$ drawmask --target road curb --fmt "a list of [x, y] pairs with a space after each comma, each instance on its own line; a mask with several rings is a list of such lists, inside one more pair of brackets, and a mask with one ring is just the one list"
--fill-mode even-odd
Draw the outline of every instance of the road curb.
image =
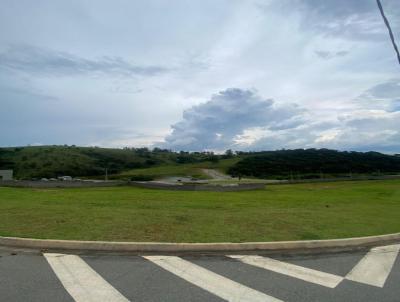
[[235, 253], [248, 252], [294, 252], [298, 251], [309, 252], [316, 251], [347, 250], [358, 249], [364, 247], [377, 246], [400, 241], [400, 233], [384, 235], [341, 239], [323, 240], [293, 241], [263, 242], [229, 243], [169, 243], [147, 242], [124, 242], [90, 241], [57, 240], [45, 239], [38, 239], [11, 237], [0, 237], [0, 246], [4, 247], [43, 250], [71, 250], [89, 252], [135, 253], [222, 253], [231, 252]]

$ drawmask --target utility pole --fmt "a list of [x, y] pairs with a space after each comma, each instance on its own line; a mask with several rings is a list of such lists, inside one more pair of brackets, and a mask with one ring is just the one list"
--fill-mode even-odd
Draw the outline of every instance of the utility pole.
[[108, 168], [105, 168], [105, 181], [108, 181]]

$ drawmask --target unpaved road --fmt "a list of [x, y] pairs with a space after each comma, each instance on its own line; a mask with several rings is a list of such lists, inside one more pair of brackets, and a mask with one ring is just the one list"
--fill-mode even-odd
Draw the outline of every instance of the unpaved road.
[[216, 180], [228, 180], [232, 179], [232, 177], [217, 170], [213, 169], [202, 169], [203, 172], [210, 177]]

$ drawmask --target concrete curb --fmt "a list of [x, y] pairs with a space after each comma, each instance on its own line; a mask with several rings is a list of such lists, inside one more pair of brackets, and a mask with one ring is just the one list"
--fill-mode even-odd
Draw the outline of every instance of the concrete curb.
[[365, 247], [381, 245], [400, 241], [400, 233], [384, 235], [342, 239], [322, 240], [296, 241], [262, 242], [230, 243], [177, 243], [135, 242], [83, 241], [61, 240], [50, 240], [10, 237], [0, 237], [0, 246], [5, 247], [20, 248], [42, 250], [71, 250], [89, 252], [135, 253], [224, 253], [231, 252], [235, 253], [244, 252], [294, 252], [331, 251], [359, 249]]

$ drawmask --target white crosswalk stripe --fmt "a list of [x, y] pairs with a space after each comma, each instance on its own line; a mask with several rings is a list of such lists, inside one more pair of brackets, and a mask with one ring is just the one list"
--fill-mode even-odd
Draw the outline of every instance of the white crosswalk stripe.
[[362, 258], [358, 264], [347, 274], [346, 279], [370, 285], [378, 287], [383, 287], [391, 271], [400, 249], [400, 244], [396, 245], [393, 245], [378, 247], [371, 249], [364, 258]]
[[282, 274], [316, 284], [331, 288], [335, 288], [344, 278], [336, 275], [323, 272], [300, 266], [280, 261], [266, 257], [259, 256], [245, 255], [230, 255], [229, 257], [236, 259], [244, 263], [261, 268]]
[[[254, 255], [228, 255], [226, 256], [245, 264], [253, 266], [301, 280], [333, 289], [344, 280], [350, 280], [381, 288], [384, 286], [392, 270], [397, 257], [400, 251], [400, 244], [372, 248], [345, 277], [312, 269], [262, 256]], [[104, 279], [83, 260], [78, 256], [65, 254], [45, 253], [44, 256], [65, 289], [76, 302], [98, 302], [102, 301], [115, 302], [128, 302], [130, 301]], [[257, 301], [276, 302], [283, 301], [232, 280], [193, 263], [176, 256], [141, 256], [173, 274], [223, 299], [227, 301], [259, 302]]]
[[130, 302], [98, 274], [78, 256], [61, 254], [45, 253], [44, 255], [53, 270], [63, 285], [64, 287], [76, 302], [100, 302], [104, 301], [111, 302]]
[[197, 286], [204, 289], [225, 300], [235, 302], [257, 302], [259, 301], [274, 302], [282, 301], [245, 286], [208, 270], [178, 257], [172, 256], [143, 256], [147, 259], [158, 265], [164, 269]]

